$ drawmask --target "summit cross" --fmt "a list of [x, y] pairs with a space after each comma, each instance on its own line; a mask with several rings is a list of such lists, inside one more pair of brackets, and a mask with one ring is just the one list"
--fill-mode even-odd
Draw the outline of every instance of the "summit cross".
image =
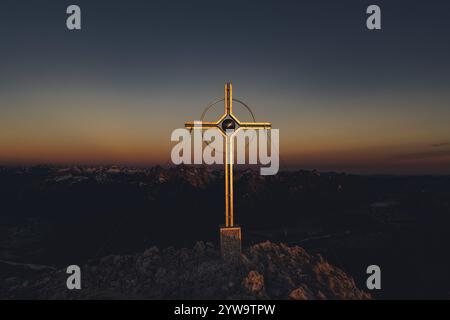
[[271, 128], [271, 123], [267, 122], [244, 122], [239, 120], [233, 112], [232, 84], [229, 82], [225, 84], [224, 93], [224, 113], [217, 121], [213, 122], [200, 121], [186, 122], [185, 127], [189, 129], [218, 129], [225, 139], [225, 160], [224, 164], [225, 170], [225, 225], [220, 230], [221, 247], [222, 257], [227, 260], [232, 260], [239, 257], [241, 253], [241, 229], [234, 224], [233, 182], [233, 158], [234, 154], [233, 143], [233, 138], [238, 131], [244, 129], [264, 129], [266, 130]]

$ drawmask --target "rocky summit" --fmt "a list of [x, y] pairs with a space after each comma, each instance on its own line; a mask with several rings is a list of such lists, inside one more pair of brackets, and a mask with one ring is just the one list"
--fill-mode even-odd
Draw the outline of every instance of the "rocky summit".
[[240, 263], [227, 263], [220, 259], [219, 249], [210, 243], [198, 242], [192, 249], [175, 249], [171, 247], [161, 250], [156, 247], [150, 248], [141, 253], [130, 255], [110, 255], [99, 259], [91, 260], [81, 267], [82, 290], [68, 290], [66, 286], [67, 274], [65, 269], [56, 270], [44, 269], [35, 272], [26, 279], [13, 277], [0, 280], [0, 298], [79, 299], [296, 299], [370, 299], [370, 295], [356, 287], [354, 280], [343, 271], [327, 262], [322, 256], [308, 254], [302, 247], [266, 242], [257, 244], [245, 249]]

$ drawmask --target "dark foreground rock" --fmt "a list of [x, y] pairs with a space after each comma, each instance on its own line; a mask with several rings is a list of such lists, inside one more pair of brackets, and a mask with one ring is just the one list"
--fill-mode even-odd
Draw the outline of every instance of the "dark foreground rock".
[[68, 290], [65, 285], [68, 274], [63, 270], [42, 272], [34, 275], [27, 279], [12, 277], [0, 280], [0, 298], [75, 299], [290, 299], [369, 299], [370, 295], [358, 289], [353, 279], [337, 267], [331, 265], [319, 255], [310, 255], [302, 248], [267, 242], [255, 245], [245, 250], [240, 264], [231, 264], [223, 262], [220, 258], [218, 249], [209, 243], [198, 242], [193, 249], [175, 249], [170, 247], [161, 251], [156, 246], [136, 255], [113, 255], [91, 261], [81, 266], [82, 290]]

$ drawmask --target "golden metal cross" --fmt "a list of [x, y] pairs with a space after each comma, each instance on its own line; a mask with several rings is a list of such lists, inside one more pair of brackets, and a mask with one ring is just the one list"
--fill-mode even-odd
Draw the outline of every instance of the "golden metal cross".
[[[215, 128], [219, 130], [225, 139], [225, 220], [225, 227], [234, 227], [233, 198], [233, 158], [234, 154], [233, 145], [233, 137], [241, 129], [271, 129], [271, 123], [267, 122], [242, 122], [233, 114], [232, 107], [233, 98], [232, 97], [232, 83], [226, 83], [224, 93], [224, 114], [215, 122], [194, 121], [185, 123], [185, 127], [191, 129], [208, 129]], [[230, 132], [233, 134], [228, 135]]]

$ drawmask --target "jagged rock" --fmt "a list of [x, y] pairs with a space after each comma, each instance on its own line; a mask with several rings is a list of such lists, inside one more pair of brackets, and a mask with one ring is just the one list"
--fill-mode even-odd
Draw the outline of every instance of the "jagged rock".
[[143, 256], [145, 257], [149, 257], [159, 254], [159, 249], [155, 246], [152, 247], [144, 251]]
[[194, 247], [194, 251], [197, 257], [203, 257], [205, 255], [206, 247], [204, 243], [200, 241], [196, 243]]
[[288, 298], [292, 300], [308, 300], [308, 298], [302, 287], [300, 287], [295, 289], [289, 294]]
[[256, 271], [253, 270], [248, 273], [247, 277], [243, 280], [242, 284], [245, 289], [252, 294], [258, 294], [263, 289], [264, 285], [264, 277]]
[[177, 249], [170, 247], [161, 251], [154, 246], [140, 254], [130, 255], [113, 255], [90, 261], [82, 267], [82, 290], [67, 290], [65, 285], [67, 277], [66, 270], [46, 271], [27, 279], [0, 279], [0, 298], [80, 299], [103, 299], [123, 298], [152, 299], [369, 299], [370, 295], [358, 289], [353, 279], [318, 255], [310, 255], [302, 248], [267, 242], [258, 244], [244, 250], [242, 262], [238, 264], [230, 264], [220, 259], [219, 249], [211, 244], [198, 242], [193, 249]]

